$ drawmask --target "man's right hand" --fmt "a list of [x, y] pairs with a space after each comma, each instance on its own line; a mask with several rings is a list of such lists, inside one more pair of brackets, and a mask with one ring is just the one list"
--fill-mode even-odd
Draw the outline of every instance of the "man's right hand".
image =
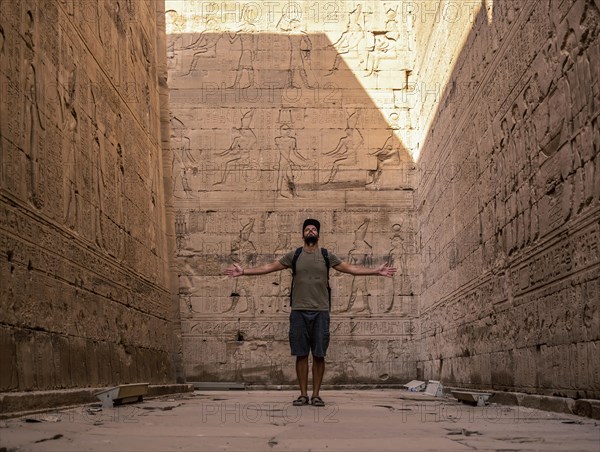
[[239, 265], [235, 263], [234, 263], [232, 267], [229, 267], [225, 269], [224, 274], [231, 277], [238, 277], [244, 274], [244, 272], [243, 268]]

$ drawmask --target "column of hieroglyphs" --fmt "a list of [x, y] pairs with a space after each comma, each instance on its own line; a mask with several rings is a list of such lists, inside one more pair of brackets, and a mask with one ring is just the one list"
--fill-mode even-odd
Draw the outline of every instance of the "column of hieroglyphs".
[[[450, 384], [592, 398], [600, 396], [599, 340], [600, 328], [599, 263], [600, 215], [599, 102], [600, 12], [596, 1], [568, 0], [560, 2], [495, 2], [468, 9], [438, 9], [436, 16], [429, 11], [420, 16], [419, 26], [433, 30], [426, 43], [427, 52], [419, 55], [420, 118], [424, 135], [420, 159], [419, 222], [423, 275], [421, 301], [421, 358], [425, 377], [445, 380]], [[462, 35], [466, 23], [469, 34]]]
[[332, 271], [333, 300], [332, 343], [329, 355], [328, 382], [398, 382], [414, 374], [412, 340], [417, 304], [415, 221], [413, 206], [414, 175], [411, 109], [404, 99], [414, 60], [414, 25], [397, 1], [283, 1], [279, 2], [209, 1], [166, 1], [173, 165], [180, 300], [185, 367], [188, 380], [221, 380], [254, 383], [283, 383], [295, 381], [287, 340], [290, 274], [286, 272], [253, 278], [228, 279], [222, 276], [223, 269], [236, 261], [244, 266], [266, 263], [301, 245], [301, 224], [307, 216], [322, 220], [322, 245], [349, 262], [374, 266], [388, 261], [400, 269], [393, 279], [343, 276]]
[[140, 381], [165, 382], [174, 380], [172, 321], [163, 207], [164, 203], [157, 67], [164, 53], [157, 53], [157, 43], [166, 38], [157, 33], [157, 2], [25, 0], [0, 2], [0, 143], [1, 149], [0, 188], [0, 391], [99, 386]]

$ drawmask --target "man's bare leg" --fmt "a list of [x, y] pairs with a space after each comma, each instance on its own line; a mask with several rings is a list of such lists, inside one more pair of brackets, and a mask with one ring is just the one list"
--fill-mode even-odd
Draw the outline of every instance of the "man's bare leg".
[[308, 356], [296, 356], [296, 370], [298, 382], [300, 387], [300, 391], [302, 396], [307, 396], [308, 376]]
[[325, 367], [325, 357], [313, 357], [312, 373], [313, 381], [313, 397], [319, 396], [320, 387], [323, 379]]

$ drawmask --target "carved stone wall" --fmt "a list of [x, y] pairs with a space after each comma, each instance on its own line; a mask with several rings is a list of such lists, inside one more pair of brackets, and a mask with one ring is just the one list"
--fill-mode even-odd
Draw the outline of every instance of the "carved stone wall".
[[224, 268], [236, 261], [244, 266], [264, 264], [301, 245], [301, 224], [307, 216], [322, 220], [322, 245], [349, 262], [374, 266], [388, 261], [400, 269], [393, 279], [330, 274], [333, 288], [332, 342], [328, 359], [327, 383], [402, 382], [415, 374], [414, 341], [418, 286], [414, 196], [416, 177], [411, 111], [404, 99], [414, 60], [414, 26], [401, 18], [400, 2], [241, 2], [237, 1], [205, 2], [166, 1], [173, 157], [173, 184], [185, 372], [188, 380], [215, 380], [270, 384], [294, 383], [295, 373], [287, 339], [288, 329], [290, 272], [231, 280], [221, 275]]
[[160, 113], [168, 107], [158, 99], [161, 92], [164, 98], [166, 70], [163, 4], [155, 1], [115, 1], [3, 0], [0, 6], [0, 301], [0, 391], [99, 386], [142, 381], [157, 383], [174, 381], [176, 373], [175, 314], [172, 307], [165, 219], [163, 177], [170, 177], [170, 164], [163, 173]]
[[322, 245], [349, 262], [374, 266], [387, 261], [400, 270], [393, 279], [332, 274], [332, 341], [325, 383], [399, 383], [415, 377], [441, 379], [445, 384], [599, 398], [600, 273], [599, 40], [600, 11], [596, 0], [441, 2], [428, 1], [166, 1], [137, 1], [3, 0], [0, 11], [0, 391], [97, 386], [138, 381], [213, 380], [282, 385], [296, 381], [287, 341], [290, 275], [286, 272], [250, 278], [228, 279], [221, 272], [235, 261], [245, 266], [267, 263], [300, 245], [302, 220], [314, 216], [322, 221]]
[[419, 181], [418, 216], [422, 271], [420, 357], [424, 378], [441, 379], [449, 384], [581, 397], [600, 397], [599, 337], [600, 333], [600, 197], [599, 56], [600, 13], [597, 1], [567, 0], [544, 2], [533, 1], [487, 2], [481, 7], [461, 11], [460, 20], [454, 20], [456, 11], [438, 8], [437, 14], [421, 15], [418, 26], [431, 32], [418, 43], [427, 51], [419, 55], [420, 129], [423, 133], [419, 165], [423, 170]]

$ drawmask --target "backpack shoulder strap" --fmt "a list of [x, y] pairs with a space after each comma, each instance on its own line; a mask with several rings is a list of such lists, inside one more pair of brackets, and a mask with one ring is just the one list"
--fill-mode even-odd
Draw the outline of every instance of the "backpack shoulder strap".
[[292, 264], [291, 267], [292, 271], [292, 275], [295, 275], [296, 273], [296, 264], [300, 254], [302, 253], [303, 249], [303, 247], [300, 247], [295, 250], [292, 260]]
[[327, 267], [328, 273], [329, 275], [330, 263], [329, 257], [328, 253], [328, 250], [325, 248], [321, 248], [321, 252], [325, 261]]
[[328, 252], [326, 248], [321, 248], [321, 252], [325, 261], [327, 269], [327, 287], [329, 298], [329, 308], [331, 311], [331, 301], [332, 303], [331, 296], [331, 288], [329, 283], [330, 263]]
[[292, 266], [291, 264], [292, 273], [292, 282], [290, 290], [290, 306], [292, 306], [292, 297], [294, 282], [294, 277], [296, 273], [296, 264], [300, 254], [302, 253], [304, 247], [300, 247], [295, 250], [292, 260]]

